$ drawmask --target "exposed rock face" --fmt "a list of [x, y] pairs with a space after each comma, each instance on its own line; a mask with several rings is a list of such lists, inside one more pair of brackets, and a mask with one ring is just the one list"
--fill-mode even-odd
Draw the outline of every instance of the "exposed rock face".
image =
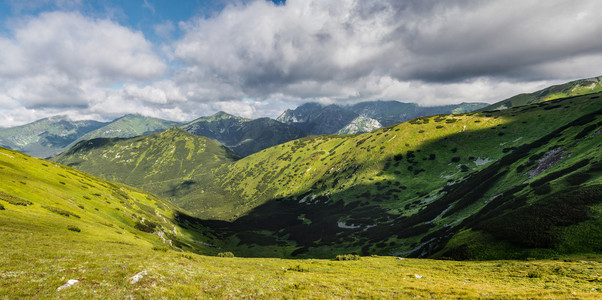
[[376, 120], [362, 116], [359, 116], [346, 126], [338, 131], [337, 134], [353, 134], [369, 132], [377, 129], [383, 126]]

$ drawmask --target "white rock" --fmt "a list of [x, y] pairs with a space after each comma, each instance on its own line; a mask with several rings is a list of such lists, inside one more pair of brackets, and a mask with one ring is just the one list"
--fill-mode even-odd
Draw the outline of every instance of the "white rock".
[[143, 276], [147, 275], [147, 271], [143, 270], [145, 271], [140, 272], [132, 277], [130, 279], [130, 283], [133, 284], [137, 283]]
[[67, 283], [57, 288], [57, 291], [59, 291], [63, 289], [67, 288], [75, 284], [76, 283], [80, 282], [79, 281], [75, 279], [70, 279], [72, 280], [68, 280]]

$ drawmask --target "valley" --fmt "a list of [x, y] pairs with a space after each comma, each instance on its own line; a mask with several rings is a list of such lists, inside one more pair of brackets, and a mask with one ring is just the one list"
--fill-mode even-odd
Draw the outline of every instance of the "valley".
[[[200, 226], [209, 227], [221, 233], [224, 247], [242, 256], [325, 257], [352, 252], [368, 255], [398, 255], [420, 257], [452, 257], [458, 259], [545, 258], [560, 254], [599, 252], [598, 246], [585, 241], [576, 242], [584, 248], [570, 246], [577, 237], [568, 233], [597, 225], [600, 220], [596, 213], [588, 214], [583, 211], [600, 206], [597, 196], [574, 196], [584, 190], [597, 195], [600, 188], [599, 154], [602, 104], [597, 93], [497, 111], [423, 117], [404, 123], [358, 135], [327, 135], [307, 137], [270, 148], [240, 159], [232, 155], [199, 154], [181, 161], [162, 159], [174, 155], [147, 145], [174, 145], [174, 151], [184, 151], [184, 144], [170, 142], [168, 132], [189, 139], [200, 139], [174, 129], [161, 134], [120, 141], [98, 140], [99, 146], [81, 144], [55, 159], [60, 162], [108, 179], [125, 182], [141, 188], [146, 186], [202, 219], [194, 221]], [[542, 230], [535, 230], [532, 243], [517, 239], [511, 228], [496, 229], [496, 221], [508, 224], [536, 222], [524, 214], [534, 205], [548, 206], [551, 222], [540, 224]], [[577, 201], [573, 212], [582, 217], [559, 215], [548, 203], [567, 197]], [[146, 174], [129, 177], [139, 164], [135, 157], [144, 157]], [[539, 167], [541, 159], [560, 152], [555, 162], [544, 168]], [[175, 172], [183, 165], [199, 166], [198, 170], [189, 173]], [[160, 191], [155, 189], [167, 182], [171, 185]], [[152, 174], [161, 174], [160, 179], [152, 179]], [[136, 141], [144, 141], [145, 146], [137, 146]], [[198, 160], [209, 160], [212, 164], [202, 163]]]
[[[286, 297], [332, 298], [481, 297], [554, 298], [561, 297], [598, 298], [601, 267], [602, 189], [602, 93], [554, 99], [500, 110], [424, 116], [366, 133], [305, 136], [257, 151], [243, 157], [217, 141], [188, 132], [192, 127], [177, 127], [135, 137], [102, 137], [80, 141], [50, 161], [0, 148], [0, 238], [7, 242], [0, 245], [0, 295], [19, 297], [193, 297], [201, 293], [208, 297]], [[248, 121], [222, 113], [197, 120], [195, 130], [221, 133], [212, 121], [229, 122], [234, 133], [248, 126]], [[59, 289], [69, 281], [74, 285]]]

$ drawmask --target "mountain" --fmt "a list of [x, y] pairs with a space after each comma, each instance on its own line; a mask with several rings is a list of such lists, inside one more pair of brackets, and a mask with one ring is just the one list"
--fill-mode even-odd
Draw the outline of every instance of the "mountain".
[[485, 106], [485, 103], [462, 103], [454, 105], [434, 106], [420, 106], [414, 103], [406, 103], [395, 101], [374, 101], [370, 102], [363, 102], [347, 107], [352, 111], [358, 115], [374, 119], [381, 123], [385, 127], [404, 122], [419, 117], [440, 114], [454, 114], [469, 113]]
[[[599, 295], [600, 258], [590, 255], [583, 259], [572, 257], [553, 260], [459, 262], [446, 260], [402, 259], [397, 257], [342, 255], [335, 259], [287, 259], [226, 257], [230, 254], [239, 256], [239, 252], [227, 253], [219, 242], [223, 233], [206, 229], [196, 219], [176, 210], [168, 201], [130, 187], [100, 179], [71, 168], [9, 150], [0, 149], [0, 241], [0, 273], [2, 277], [0, 292], [1, 298], [20, 299], [43, 298], [89, 299], [102, 298], [174, 298], [181, 299], [204, 298], [402, 298], [424, 297], [473, 298], [544, 298], [549, 296], [567, 298], [596, 299]], [[278, 250], [287, 248], [276, 245], [270, 249], [270, 256], [279, 256]], [[269, 240], [255, 239], [257, 243], [269, 244]], [[240, 250], [253, 249], [241, 243]], [[253, 235], [246, 235], [245, 240], [253, 239]]]
[[19, 151], [38, 157], [46, 157], [54, 155], [62, 151], [71, 143], [81, 136], [89, 132], [97, 129], [107, 124], [105, 123], [87, 120], [85, 121], [73, 121], [65, 116], [56, 116], [54, 117], [42, 119], [35, 122], [20, 126], [9, 128], [0, 128], [0, 146]]
[[292, 125], [312, 135], [329, 134], [333, 134], [340, 130], [359, 116], [359, 115], [340, 106], [334, 105], [323, 106], [317, 103], [306, 103], [293, 110], [287, 110], [276, 119], [283, 123]]
[[[109, 180], [113, 180], [136, 187], [168, 199], [183, 208], [191, 208], [193, 212], [200, 216], [209, 215], [219, 215], [213, 208], [213, 204], [223, 202], [222, 206], [227, 206], [226, 199], [208, 183], [213, 179], [212, 170], [225, 163], [237, 160], [239, 156], [224, 146], [208, 138], [196, 136], [177, 127], [173, 127], [163, 132], [131, 138], [98, 138], [80, 142], [68, 150], [53, 158], [53, 160]], [[201, 204], [195, 202], [200, 194], [208, 196], [209, 200]]]
[[464, 113], [473, 111], [487, 105], [483, 103], [463, 103], [456, 105], [422, 107], [412, 103], [406, 103], [395, 101], [373, 101], [371, 102], [363, 102], [350, 106], [342, 106], [334, 105], [323, 106], [317, 103], [306, 103], [293, 110], [287, 110], [277, 118], [278, 121], [295, 126], [313, 135], [342, 133], [349, 134], [368, 132], [375, 129], [401, 123], [417, 117], [439, 114]]
[[49, 157], [60, 153], [71, 147], [80, 141], [100, 137], [130, 137], [162, 131], [168, 128], [181, 125], [181, 123], [133, 114], [129, 114], [107, 123], [89, 120], [79, 121], [73, 121], [65, 116], [57, 116], [43, 119], [21, 126], [0, 129], [0, 146], [19, 151], [38, 157]]
[[[288, 256], [319, 257], [334, 253], [354, 252], [368, 254], [486, 259], [538, 257], [575, 253], [600, 253], [602, 249], [597, 241], [601, 239], [602, 215], [598, 214], [602, 198], [602, 150], [602, 102], [594, 95], [555, 100], [495, 112], [429, 116], [356, 136], [312, 136], [270, 148], [217, 169], [214, 186], [222, 187], [227, 196], [232, 221], [212, 224], [216, 231], [231, 234], [231, 245], [245, 246], [249, 253], [264, 255], [277, 244]], [[206, 201], [202, 194], [197, 203]]]
[[285, 124], [269, 118], [247, 119], [230, 115], [224, 112], [218, 112], [212, 116], [199, 118], [181, 127], [188, 132], [200, 136], [211, 138], [223, 144], [237, 153], [244, 156], [260, 151], [266, 148], [306, 136], [306, 133], [290, 125]]
[[380, 122], [374, 119], [368, 118], [363, 116], [359, 116], [344, 127], [336, 132], [336, 134], [353, 134], [361, 132], [369, 132], [383, 127]]
[[[183, 206], [196, 215], [209, 220], [199, 223], [221, 234], [223, 247], [248, 256], [325, 257], [352, 252], [369, 254], [467, 259], [486, 259], [544, 257], [577, 253], [600, 253], [601, 225], [602, 217], [599, 213], [602, 180], [600, 164], [602, 160], [602, 103], [598, 94], [553, 100], [499, 111], [427, 116], [360, 135], [333, 135], [311, 136], [266, 149], [238, 160], [223, 159], [212, 165], [196, 180], [204, 192], [192, 193]], [[87, 161], [94, 161], [113, 174], [123, 163], [131, 170], [135, 163], [112, 159], [131, 143], [126, 142], [117, 147], [110, 145], [98, 151], [84, 151]], [[145, 146], [127, 148], [131, 160], [147, 151]], [[196, 156], [183, 156], [171, 164], [195, 165]], [[172, 165], [163, 165], [148, 174], [168, 174]], [[154, 160], [165, 157], [165, 152], [157, 151]], [[156, 147], [164, 147], [165, 141], [158, 140]], [[95, 175], [99, 168], [87, 167]], [[84, 161], [73, 166], [83, 169]]]
[[[59, 259], [70, 260], [77, 256], [89, 256], [90, 251], [105, 251], [119, 247], [124, 249], [160, 247], [198, 252], [212, 253], [216, 250], [202, 245], [198, 241], [211, 241], [201, 236], [202, 228], [191, 230], [180, 223], [182, 218], [186, 218], [186, 214], [169, 202], [153, 195], [121, 184], [107, 181], [87, 174], [75, 169], [6, 149], [0, 147], [0, 224], [2, 224], [1, 236], [14, 250], [31, 255], [30, 250], [41, 251], [31, 258], [49, 260], [57, 264]], [[61, 246], [44, 248], [46, 243], [57, 244]], [[32, 262], [26, 259], [18, 263]]]
[[602, 91], [602, 77], [592, 77], [594, 78], [583, 79], [569, 82], [564, 84], [556, 85], [531, 93], [520, 94], [507, 99], [488, 106], [482, 109], [483, 111], [498, 110], [519, 106], [547, 101], [555, 99], [562, 98], [598, 93]]
[[129, 114], [116, 119], [102, 127], [88, 133], [80, 137], [69, 146], [71, 146], [80, 141], [98, 138], [125, 138], [139, 136], [157, 132], [163, 131], [169, 128], [181, 125], [182, 123], [144, 116], [137, 114]]

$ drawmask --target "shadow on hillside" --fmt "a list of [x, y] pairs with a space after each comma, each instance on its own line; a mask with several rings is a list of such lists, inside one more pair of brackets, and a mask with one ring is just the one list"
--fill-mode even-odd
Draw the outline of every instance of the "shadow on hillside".
[[[237, 241], [236, 245], [230, 244], [226, 250], [235, 252], [236, 256], [283, 256], [272, 253], [274, 247], [288, 247], [292, 249], [286, 256], [331, 258], [338, 254], [357, 253], [364, 255], [376, 254], [387, 255], [393, 254], [417, 257], [427, 256], [441, 249], [450, 238], [461, 229], [471, 227], [504, 210], [525, 206], [526, 200], [513, 196], [528, 185], [519, 185], [510, 187], [478, 212], [453, 224], [436, 227], [433, 220], [450, 216], [463, 210], [475, 203], [504, 177], [509, 175], [512, 164], [531, 155], [565, 130], [591, 123], [602, 113], [602, 109], [554, 127], [540, 128], [542, 135], [517, 147], [498, 149], [500, 158], [478, 171], [471, 171], [469, 167], [459, 169], [460, 176], [448, 184], [437, 175], [421, 166], [437, 159], [431, 155], [441, 150], [442, 143], [453, 144], [471, 138], [486, 136], [502, 141], [509, 140], [503, 133], [510, 130], [532, 129], [539, 125], [525, 124], [514, 117], [520, 113], [547, 114], [552, 119], [557, 110], [567, 103], [571, 97], [499, 112], [483, 112], [478, 114], [509, 119], [504, 125], [481, 130], [461, 132], [422, 144], [420, 148], [412, 152], [382, 158], [379, 162], [383, 164], [382, 175], [393, 179], [366, 185], [356, 185], [326, 196], [314, 196], [326, 189], [336, 187], [337, 179], [355, 172], [353, 168], [322, 178], [307, 192], [282, 198], [272, 199], [256, 207], [243, 216], [231, 222], [198, 219], [188, 216], [178, 221], [183, 227], [192, 224], [208, 227], [215, 231], [220, 239]], [[407, 187], [411, 182], [403, 183], [394, 179], [409, 178], [408, 174], [415, 177], [429, 175], [433, 181], [441, 181], [442, 188], [437, 191], [418, 191]], [[266, 251], [255, 251], [249, 254], [236, 249], [262, 248]], [[414, 209], [415, 213], [405, 216], [401, 212]], [[438, 116], [415, 119], [418, 123]], [[470, 161], [467, 157], [461, 157], [458, 163]], [[397, 213], [390, 208], [398, 203]], [[404, 238], [412, 244], [406, 245]], [[402, 252], [398, 249], [411, 249]]]

